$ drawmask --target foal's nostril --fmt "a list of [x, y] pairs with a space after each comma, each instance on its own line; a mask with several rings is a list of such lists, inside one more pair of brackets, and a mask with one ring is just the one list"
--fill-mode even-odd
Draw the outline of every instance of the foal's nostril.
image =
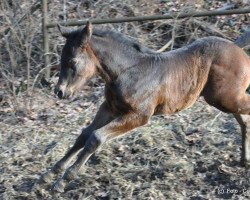
[[60, 89], [60, 91], [58, 91], [57, 95], [61, 100], [63, 97], [63, 93]]
[[57, 95], [60, 90], [58, 86], [57, 85], [54, 89], [54, 94], [56, 94]]

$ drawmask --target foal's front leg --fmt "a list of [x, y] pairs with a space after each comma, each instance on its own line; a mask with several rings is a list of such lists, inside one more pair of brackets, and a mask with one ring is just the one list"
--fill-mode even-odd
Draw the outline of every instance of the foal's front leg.
[[241, 164], [247, 168], [250, 168], [250, 115], [246, 115], [234, 114], [234, 116], [239, 124], [240, 124], [242, 137], [242, 142], [241, 159]]
[[139, 126], [141, 126], [147, 123], [150, 116], [140, 115], [141, 114], [131, 113], [133, 114], [128, 114], [117, 118], [105, 126], [93, 132], [88, 139], [84, 148], [78, 155], [79, 155], [75, 163], [67, 169], [62, 178], [58, 179], [54, 185], [52, 189], [58, 192], [63, 192], [66, 183], [76, 178], [78, 172], [81, 166], [86, 163], [90, 156], [106, 141], [133, 129]]
[[100, 107], [100, 108], [93, 121], [88, 127], [82, 130], [82, 132], [76, 141], [72, 148], [70, 148], [64, 157], [56, 163], [53, 168], [42, 175], [39, 181], [41, 183], [47, 183], [52, 180], [53, 176], [61, 172], [66, 168], [67, 164], [76, 153], [82, 148], [83, 148], [90, 135], [92, 134], [94, 130], [100, 128], [110, 122], [114, 118], [112, 114], [109, 110], [106, 102], [104, 102]]

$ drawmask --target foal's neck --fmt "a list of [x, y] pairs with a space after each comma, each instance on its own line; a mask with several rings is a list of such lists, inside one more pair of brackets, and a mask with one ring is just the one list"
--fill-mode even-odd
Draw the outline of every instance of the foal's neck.
[[91, 40], [91, 46], [96, 56], [99, 60], [100, 64], [99, 68], [99, 72], [106, 82], [115, 80], [119, 75], [123, 73], [129, 68], [136, 66], [140, 63], [141, 57], [138, 52], [131, 47], [125, 43], [123, 43], [116, 39], [109, 36], [100, 36], [93, 34]]

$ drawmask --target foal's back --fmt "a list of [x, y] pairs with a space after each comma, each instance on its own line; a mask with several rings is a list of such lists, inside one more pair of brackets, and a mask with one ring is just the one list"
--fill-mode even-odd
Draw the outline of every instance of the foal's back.
[[246, 98], [245, 92], [250, 82], [250, 65], [249, 58], [243, 50], [230, 41], [216, 37], [208, 37], [199, 40], [186, 47], [164, 54], [164, 61], [160, 63], [159, 76], [164, 77], [161, 82], [160, 86], [164, 85], [159, 94], [159, 99], [162, 99], [160, 106], [161, 110], [157, 109], [157, 113], [166, 113], [168, 114], [177, 112], [191, 106], [201, 94], [204, 96], [206, 101], [210, 104], [225, 112], [232, 112], [237, 113], [239, 98]]

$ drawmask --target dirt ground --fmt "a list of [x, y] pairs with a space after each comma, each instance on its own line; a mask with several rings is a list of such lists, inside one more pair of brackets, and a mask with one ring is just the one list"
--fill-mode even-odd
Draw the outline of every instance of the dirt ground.
[[[28, 96], [26, 74], [27, 61], [24, 55], [19, 52], [21, 48], [14, 36], [9, 34], [10, 47], [18, 65], [17, 71], [13, 80], [6, 80], [11, 74], [11, 62], [7, 56], [11, 52], [4, 49], [6, 40], [0, 40], [0, 50], [1, 68], [8, 76], [0, 73], [0, 200], [53, 199], [65, 200], [72, 199], [91, 199], [103, 200], [116, 199], [127, 200], [136, 199], [140, 200], [189, 199], [193, 200], [212, 199], [250, 199], [250, 170], [245, 170], [240, 164], [241, 135], [239, 126], [232, 115], [225, 114], [207, 105], [202, 98], [197, 101], [193, 107], [172, 116], [161, 116], [153, 117], [148, 125], [137, 129], [121, 138], [115, 139], [105, 144], [100, 151], [93, 156], [81, 170], [78, 178], [67, 185], [63, 194], [53, 194], [49, 192], [52, 183], [38, 190], [34, 186], [42, 173], [51, 167], [60, 159], [74, 142], [81, 130], [90, 123], [103, 99], [104, 84], [98, 79], [92, 80], [73, 100], [58, 100], [53, 93], [53, 87], [56, 80], [56, 73], [52, 72], [51, 85], [47, 87], [37, 84], [34, 88], [33, 94]], [[166, 50], [178, 48], [189, 43], [195, 39], [210, 35], [214, 35], [233, 40], [249, 26], [249, 14], [205, 18], [133, 23], [108, 24], [105, 28], [114, 29], [135, 38], [149, 47], [158, 49], [172, 39], [173, 43]], [[135, 1], [129, 0], [106, 1], [90, 0], [81, 3], [77, 0], [67, 1], [67, 13], [63, 12], [62, 0], [56, 0], [49, 3], [50, 20], [57, 20], [81, 18], [109, 18], [161, 14], [171, 12], [193, 10], [207, 10], [225, 7], [225, 1], [196, 1], [139, 0]], [[41, 13], [37, 12], [29, 19], [29, 23], [23, 22], [17, 30], [21, 42], [27, 31], [26, 26], [29, 26], [34, 39], [27, 40], [27, 45], [32, 45], [31, 59], [31, 82], [43, 66], [41, 30], [37, 24], [41, 22]], [[51, 49], [52, 53], [51, 58], [52, 63], [58, 63], [61, 48], [64, 41], [54, 29], [50, 33]], [[229, 5], [234, 4], [236, 8], [247, 6], [240, 1], [227, 1]], [[29, 6], [30, 1], [18, 1], [23, 9]], [[16, 100], [11, 92], [10, 81], [15, 88]], [[10, 18], [12, 10], [7, 6], [6, 13]], [[0, 14], [0, 26], [4, 19], [4, 15]], [[14, 17], [22, 16], [23, 12], [18, 13]]]
[[250, 172], [241, 167], [239, 163], [240, 158], [241, 138], [239, 127], [232, 115], [225, 114], [207, 105], [201, 98], [192, 108], [171, 116], [161, 116], [153, 117], [149, 124], [136, 130], [125, 136], [111, 141], [104, 145], [100, 151], [89, 160], [87, 164], [81, 171], [78, 178], [70, 183], [66, 188], [64, 193], [57, 195], [49, 193], [49, 185], [42, 190], [32, 190], [33, 186], [39, 178], [40, 174], [53, 165], [66, 151], [73, 143], [82, 128], [90, 122], [102, 100], [103, 84], [91, 89], [87, 88], [76, 98], [72, 100], [58, 100], [46, 89], [37, 91], [36, 97], [33, 101], [33, 106], [36, 111], [27, 117], [21, 110], [13, 116], [9, 109], [7, 100], [3, 99], [1, 103], [0, 122], [1, 131], [0, 162], [1, 177], [0, 175], [0, 199], [142, 199], [246, 199], [250, 197], [250, 185], [249, 178]]

